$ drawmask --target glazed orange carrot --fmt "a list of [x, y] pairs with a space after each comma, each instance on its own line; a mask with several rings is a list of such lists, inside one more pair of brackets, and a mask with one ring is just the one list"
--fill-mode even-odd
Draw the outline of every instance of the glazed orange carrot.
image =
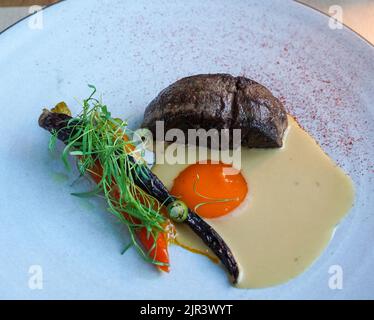
[[[145, 227], [140, 227], [136, 232], [138, 238], [141, 244], [145, 250], [148, 254], [150, 258], [157, 262], [164, 264], [165, 265], [156, 265], [162, 271], [169, 272], [169, 265], [168, 242], [168, 237], [166, 232], [159, 232], [156, 240], [152, 235], [150, 235]], [[102, 169], [99, 163], [96, 163], [95, 167], [90, 170], [90, 174], [92, 178], [97, 184], [101, 181], [102, 175]], [[125, 212], [121, 213], [126, 219], [132, 223], [136, 224], [140, 223], [140, 221], [130, 216]], [[119, 199], [119, 195], [118, 191], [114, 191], [113, 194], [114, 198]]]
[[153, 246], [153, 248], [149, 254], [150, 257], [156, 261], [165, 264], [157, 267], [162, 271], [169, 272], [169, 262], [168, 245], [168, 241], [166, 233], [159, 233], [156, 241], [156, 245], [154, 248], [154, 238], [148, 236], [146, 228], [144, 227], [138, 230], [137, 235], [145, 250], [149, 251]]

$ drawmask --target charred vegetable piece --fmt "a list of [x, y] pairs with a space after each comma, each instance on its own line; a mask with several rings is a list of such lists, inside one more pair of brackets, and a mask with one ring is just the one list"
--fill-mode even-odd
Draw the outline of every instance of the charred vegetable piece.
[[[195, 213], [189, 209], [187, 217], [184, 221], [204, 242], [216, 255], [220, 260], [227, 270], [234, 283], [237, 282], [239, 271], [238, 265], [230, 249], [224, 241], [215, 230], [211, 227]], [[156, 199], [161, 203], [167, 206], [177, 200], [171, 195], [161, 181], [149, 170], [147, 166], [137, 166], [135, 165], [130, 167], [133, 171], [134, 183], [148, 194]], [[53, 113], [45, 109], [39, 119], [39, 125], [43, 128], [55, 134], [58, 139], [67, 142], [71, 137], [75, 135], [74, 130], [76, 130], [80, 118], [72, 118], [65, 114]], [[134, 165], [136, 162], [134, 158], [129, 156]]]
[[[212, 129], [241, 129], [241, 145], [248, 147], [266, 148], [281, 147], [284, 132], [287, 127], [287, 114], [281, 102], [266, 88], [253, 80], [243, 77], [235, 77], [228, 74], [201, 74], [180, 79], [163, 90], [159, 94], [147, 107], [144, 114], [144, 120], [142, 126], [150, 129], [155, 137], [156, 121], [164, 121], [165, 131], [174, 128], [179, 128], [187, 135], [188, 129], [197, 129], [202, 128], [207, 130]], [[231, 147], [240, 147], [233, 144], [232, 133], [229, 142]]]
[[[184, 222], [190, 227], [192, 231], [200, 237], [203, 241], [214, 253], [225, 267], [232, 278], [233, 283], [236, 283], [239, 275], [239, 267], [230, 249], [218, 233], [198, 215], [190, 209], [188, 209], [188, 214], [187, 218]], [[149, 179], [143, 179], [136, 182], [136, 183], [160, 201], [166, 205], [168, 205], [177, 199], [170, 195], [164, 184], [160, 180], [153, 172], [148, 171]]]

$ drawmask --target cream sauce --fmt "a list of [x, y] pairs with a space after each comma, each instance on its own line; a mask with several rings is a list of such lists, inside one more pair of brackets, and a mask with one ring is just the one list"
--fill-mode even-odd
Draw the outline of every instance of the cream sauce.
[[[249, 186], [249, 195], [247, 201], [227, 216], [214, 219], [205, 219], [222, 237], [231, 249], [239, 264], [240, 274], [237, 286], [244, 288], [266, 287], [282, 283], [301, 273], [316, 259], [327, 245], [337, 224], [352, 206], [354, 198], [354, 188], [351, 180], [323, 151], [309, 134], [303, 130], [293, 118], [289, 117], [289, 127], [282, 149], [253, 149], [241, 148], [241, 171]], [[165, 184], [170, 190], [174, 180], [189, 164], [154, 165], [153, 171]], [[177, 225], [177, 240], [185, 245], [209, 253], [211, 253], [198, 237], [183, 225]], [[186, 152], [193, 152], [190, 146]]]

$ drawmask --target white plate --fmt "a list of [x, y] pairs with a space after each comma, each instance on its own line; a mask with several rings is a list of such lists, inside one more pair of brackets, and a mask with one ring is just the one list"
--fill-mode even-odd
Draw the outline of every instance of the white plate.
[[[1, 99], [0, 142], [0, 298], [210, 298], [219, 299], [242, 298], [374, 298], [374, 222], [373, 177], [374, 141], [373, 100], [374, 49], [348, 29], [330, 29], [327, 17], [297, 3], [282, 1], [136, 1], [111, 1], [107, 6], [98, 1], [65, 1], [42, 12], [43, 29], [30, 29], [38, 16], [32, 16], [0, 35], [0, 95]], [[81, 184], [71, 186], [75, 174], [65, 176], [62, 164], [47, 149], [49, 135], [36, 124], [42, 107], [64, 100], [77, 112], [79, 107], [74, 98], [84, 99], [90, 92], [86, 83], [95, 84], [114, 115], [129, 118], [133, 128], [140, 123], [145, 106], [165, 86], [181, 77], [193, 74], [216, 72], [243, 74], [264, 84], [285, 102], [286, 107], [319, 142], [322, 146], [354, 179], [357, 194], [354, 208], [340, 225], [333, 240], [323, 254], [305, 273], [283, 285], [265, 289], [244, 290], [231, 287], [223, 270], [204, 258], [175, 247], [171, 248], [172, 271], [169, 275], [161, 274], [145, 263], [133, 249], [121, 256], [120, 252], [129, 239], [125, 228], [106, 212], [103, 203], [78, 199], [68, 194], [88, 187]], [[343, 290], [333, 290], [328, 286], [331, 265], [343, 267]], [[32, 275], [39, 269], [43, 271], [43, 289], [33, 289]]]

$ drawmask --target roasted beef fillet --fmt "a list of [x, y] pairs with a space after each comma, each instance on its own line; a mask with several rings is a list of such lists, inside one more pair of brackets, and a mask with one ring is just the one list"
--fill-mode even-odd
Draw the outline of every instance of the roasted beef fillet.
[[[253, 148], [266, 148], [281, 147], [284, 132], [287, 127], [287, 115], [283, 105], [266, 87], [250, 79], [241, 76], [235, 77], [228, 74], [202, 74], [183, 78], [177, 81], [161, 91], [158, 95], [147, 107], [144, 114], [144, 120], [142, 126], [151, 130], [155, 138], [156, 121], [164, 121], [165, 129], [179, 128], [187, 135], [189, 129], [230, 129], [241, 129], [241, 146]], [[234, 146], [232, 139], [232, 134], [230, 134], [230, 146]]]

